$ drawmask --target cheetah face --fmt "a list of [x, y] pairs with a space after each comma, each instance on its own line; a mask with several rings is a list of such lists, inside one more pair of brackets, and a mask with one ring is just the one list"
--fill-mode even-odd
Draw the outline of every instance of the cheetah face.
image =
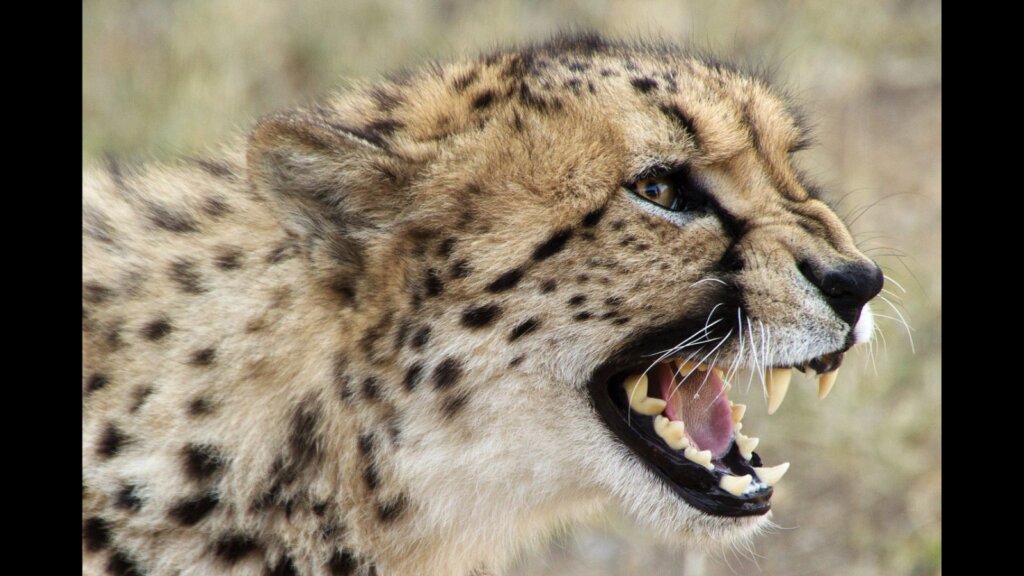
[[[288, 211], [325, 255], [317, 265], [329, 286], [361, 310], [388, 309], [386, 316], [433, 322], [439, 367], [458, 367], [463, 381], [443, 380], [445, 390], [475, 423], [456, 433], [424, 416], [423, 435], [433, 450], [453, 450], [443, 474], [409, 456], [407, 466], [441, 486], [464, 474], [468, 486], [491, 501], [516, 506], [533, 498], [566, 498], [578, 493], [610, 495], [642, 521], [672, 534], [719, 541], [748, 533], [762, 523], [786, 463], [763, 462], [755, 450], [759, 441], [740, 427], [745, 406], [729, 402], [730, 383], [741, 369], [759, 375], [773, 413], [786, 393], [793, 369], [818, 373], [821, 395], [828, 393], [845, 352], [873, 332], [868, 302], [881, 290], [882, 274], [855, 246], [847, 229], [792, 164], [792, 154], [806, 143], [805, 133], [783, 100], [758, 78], [666, 48], [639, 47], [584, 39], [564, 41], [410, 76], [402, 81], [423, 97], [403, 100], [386, 84], [314, 113], [315, 120], [265, 122], [249, 155], [259, 178], [293, 199]], [[543, 463], [546, 469], [513, 487], [504, 479], [521, 471], [509, 462]], [[375, 360], [404, 362], [384, 351]], [[376, 118], [355, 126], [354, 118]]]

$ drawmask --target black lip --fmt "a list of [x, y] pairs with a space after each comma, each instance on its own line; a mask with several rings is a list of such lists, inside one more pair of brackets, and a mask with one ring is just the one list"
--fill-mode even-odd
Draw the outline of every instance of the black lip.
[[[709, 471], [667, 448], [653, 430], [653, 417], [630, 413], [624, 391], [617, 384], [625, 373], [644, 371], [659, 352], [681, 341], [706, 325], [706, 319], [695, 319], [682, 319], [633, 339], [595, 370], [589, 385], [591, 401], [609, 429], [638, 456], [640, 460], [690, 505], [710, 515], [732, 517], [763, 515], [770, 511], [770, 500], [774, 490], [770, 487], [751, 495], [736, 497], [717, 486], [722, 473]], [[728, 453], [721, 460], [734, 472], [756, 476], [751, 466], [761, 466], [761, 459], [755, 452], [750, 463], [743, 461], [734, 442]]]

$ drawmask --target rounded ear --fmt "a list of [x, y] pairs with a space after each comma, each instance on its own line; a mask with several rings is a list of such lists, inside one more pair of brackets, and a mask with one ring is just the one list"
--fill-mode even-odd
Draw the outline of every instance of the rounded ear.
[[350, 129], [307, 113], [276, 114], [260, 121], [248, 138], [247, 163], [251, 183], [267, 197], [286, 230], [306, 246], [317, 270], [331, 285], [362, 273], [365, 245], [376, 230], [383, 228], [400, 218], [407, 199], [407, 185], [413, 169], [410, 162], [393, 154], [386, 143], [372, 134]]

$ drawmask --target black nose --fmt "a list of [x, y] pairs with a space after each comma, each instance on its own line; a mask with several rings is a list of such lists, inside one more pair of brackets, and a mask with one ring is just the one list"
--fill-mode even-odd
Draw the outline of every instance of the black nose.
[[823, 267], [804, 261], [798, 266], [802, 274], [817, 286], [837, 315], [852, 327], [857, 323], [863, 306], [881, 291], [884, 279], [881, 269], [872, 262], [847, 263], [836, 267]]

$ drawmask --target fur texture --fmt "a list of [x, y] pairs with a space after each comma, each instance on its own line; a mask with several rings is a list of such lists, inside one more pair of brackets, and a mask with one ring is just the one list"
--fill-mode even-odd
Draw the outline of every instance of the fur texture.
[[[770, 330], [772, 363], [796, 363], [842, 347], [852, 332], [806, 271], [866, 261], [835, 214], [814, 196], [789, 159], [806, 138], [795, 116], [763, 80], [671, 47], [630, 45], [583, 35], [414, 72], [328, 98], [309, 108], [272, 116], [213, 156], [170, 165], [129, 166], [112, 161], [85, 171], [83, 210], [83, 570], [89, 574], [466, 574], [500, 568], [522, 544], [613, 502], [662, 533], [706, 543], [733, 541], [757, 530], [767, 518], [708, 517], [685, 504], [602, 425], [589, 402], [587, 384], [593, 369], [634, 336], [680, 315], [709, 316], [728, 282], [762, 338]], [[717, 211], [670, 218], [621, 187], [655, 166], [687, 164], [713, 194]], [[735, 336], [719, 349], [722, 362], [748, 363]]]

